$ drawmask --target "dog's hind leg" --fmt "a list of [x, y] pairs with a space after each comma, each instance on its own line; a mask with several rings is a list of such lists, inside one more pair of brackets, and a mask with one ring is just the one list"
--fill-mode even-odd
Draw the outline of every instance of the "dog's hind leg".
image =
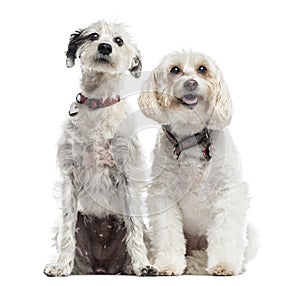
[[49, 264], [45, 266], [44, 273], [48, 276], [65, 276], [70, 275], [73, 269], [74, 264], [75, 252], [76, 241], [75, 236], [75, 230], [77, 218], [77, 198], [76, 189], [74, 185], [74, 176], [65, 176], [64, 180], [61, 187], [61, 203], [62, 201], [61, 210], [61, 220], [58, 227], [58, 232], [56, 236], [56, 240], [57, 256], [54, 261]]

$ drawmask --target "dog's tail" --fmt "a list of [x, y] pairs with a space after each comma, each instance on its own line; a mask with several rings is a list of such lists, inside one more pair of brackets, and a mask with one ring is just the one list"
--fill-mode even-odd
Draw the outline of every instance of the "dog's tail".
[[244, 253], [244, 258], [243, 265], [245, 265], [256, 256], [259, 246], [259, 238], [258, 233], [255, 227], [251, 224], [249, 224], [247, 228], [247, 237], [248, 245]]

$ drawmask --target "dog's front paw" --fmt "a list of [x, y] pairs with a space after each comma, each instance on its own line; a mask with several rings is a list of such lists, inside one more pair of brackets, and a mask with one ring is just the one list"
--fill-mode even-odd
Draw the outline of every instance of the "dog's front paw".
[[183, 260], [178, 259], [176, 262], [174, 260], [170, 259], [171, 260], [160, 261], [156, 261], [155, 265], [159, 270], [159, 275], [162, 276], [175, 276], [183, 274], [184, 270], [185, 270], [186, 264], [185, 259]]
[[218, 263], [218, 264], [210, 268], [208, 271], [210, 275], [221, 276], [231, 276], [236, 275], [235, 271], [233, 269], [228, 263], [224, 262], [220, 263]]
[[160, 268], [159, 275], [162, 276], [174, 276], [181, 275], [182, 273], [171, 268], [167, 266], [168, 267], [164, 267]]
[[139, 273], [138, 277], [139, 276], [157, 276], [158, 274], [158, 270], [157, 268], [153, 266], [147, 265], [147, 266], [142, 268], [138, 271]]
[[69, 276], [71, 273], [73, 269], [73, 263], [71, 260], [70, 262], [66, 264], [54, 263], [47, 264], [44, 270], [44, 274], [50, 277], [65, 276]]
[[[133, 266], [133, 267], [130, 272], [131, 272], [131, 274], [134, 274], [138, 276], [158, 276], [158, 269], [156, 267], [149, 265], [145, 265], [147, 266]], [[127, 268], [126, 273], [130, 274], [129, 273], [128, 269]]]

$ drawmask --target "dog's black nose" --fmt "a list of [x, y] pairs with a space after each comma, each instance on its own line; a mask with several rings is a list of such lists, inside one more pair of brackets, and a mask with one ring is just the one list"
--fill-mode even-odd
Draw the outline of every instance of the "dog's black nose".
[[112, 51], [112, 46], [109, 44], [105, 43], [101, 43], [100, 45], [99, 43], [98, 50], [99, 52], [104, 55], [109, 55]]
[[189, 80], [188, 80], [184, 82], [184, 86], [186, 90], [191, 91], [195, 90], [198, 86], [198, 85], [197, 81], [191, 79]]

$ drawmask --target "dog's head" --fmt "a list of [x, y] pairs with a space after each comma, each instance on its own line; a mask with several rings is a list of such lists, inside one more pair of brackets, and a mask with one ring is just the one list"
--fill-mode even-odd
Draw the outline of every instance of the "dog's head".
[[173, 53], [164, 57], [157, 68], [153, 71], [142, 92], [139, 98], [139, 105], [146, 116], [150, 117], [159, 122], [165, 124], [170, 123], [163, 119], [176, 114], [192, 124], [200, 123], [212, 129], [221, 129], [230, 124], [232, 112], [232, 105], [226, 83], [224, 81], [221, 72], [215, 63], [208, 57], [200, 53], [192, 52]]
[[83, 68], [97, 72], [103, 72], [111, 74], [119, 74], [123, 73], [128, 69], [134, 77], [140, 77], [142, 67], [140, 53], [122, 24], [118, 23], [114, 23], [110, 24], [104, 21], [100, 21], [91, 25], [87, 28], [77, 31], [71, 35], [68, 47], [66, 54], [67, 58], [66, 63], [67, 67], [72, 67], [75, 63], [75, 59], [79, 58]]

